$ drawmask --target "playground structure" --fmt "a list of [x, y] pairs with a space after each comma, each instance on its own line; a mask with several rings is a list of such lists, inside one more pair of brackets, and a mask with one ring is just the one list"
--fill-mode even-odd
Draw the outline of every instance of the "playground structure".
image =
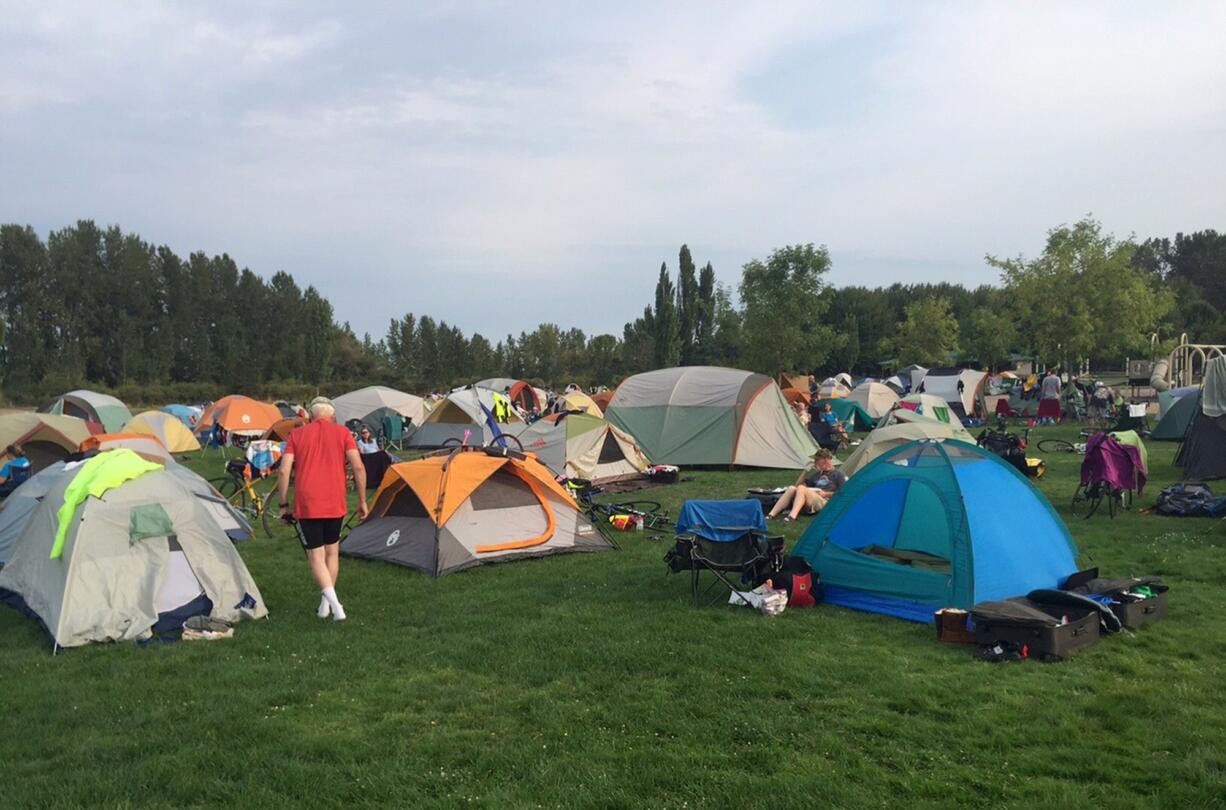
[[[1226, 345], [1216, 344], [1197, 344], [1188, 342], [1188, 337], [1186, 333], [1181, 335], [1179, 344], [1173, 349], [1167, 358], [1154, 361], [1149, 376], [1149, 384], [1157, 392], [1198, 384], [1202, 378], [1208, 361], [1217, 356], [1226, 356]], [[1151, 345], [1156, 356], [1158, 337], [1156, 333], [1151, 336]], [[1133, 377], [1132, 363], [1137, 361], [1130, 361], [1129, 377]]]

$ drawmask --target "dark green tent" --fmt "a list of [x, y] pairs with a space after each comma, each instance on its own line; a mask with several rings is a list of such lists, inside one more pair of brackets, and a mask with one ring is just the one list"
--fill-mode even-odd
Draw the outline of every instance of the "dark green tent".
[[845, 398], [817, 399], [818, 406], [830, 404], [833, 412], [843, 423], [848, 432], [865, 432], [873, 429], [875, 421], [864, 408], [858, 402]]
[[1196, 413], [1199, 397], [1197, 393], [1192, 393], [1179, 398], [1170, 406], [1149, 437], [1153, 440], [1166, 441], [1181, 441], [1184, 437], [1189, 424]]

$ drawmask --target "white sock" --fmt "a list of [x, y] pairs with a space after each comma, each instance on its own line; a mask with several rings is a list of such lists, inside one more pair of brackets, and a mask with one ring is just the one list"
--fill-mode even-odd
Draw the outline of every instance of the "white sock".
[[320, 602], [317, 612], [318, 618], [327, 618], [332, 612], [330, 603], [328, 601], [322, 594]]
[[343, 613], [342, 606], [338, 599], [335, 589], [331, 586], [322, 590], [322, 595], [329, 605], [334, 614]]

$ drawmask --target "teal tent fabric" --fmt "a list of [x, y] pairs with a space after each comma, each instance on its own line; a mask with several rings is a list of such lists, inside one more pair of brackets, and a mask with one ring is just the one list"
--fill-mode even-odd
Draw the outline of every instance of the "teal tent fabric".
[[1179, 398], [1170, 405], [1150, 435], [1150, 439], [1160, 441], [1181, 441], [1187, 431], [1188, 427], [1197, 411], [1199, 396], [1195, 392]]
[[818, 406], [823, 406], [828, 403], [836, 417], [842, 421], [849, 432], [865, 432], [873, 429], [875, 421], [859, 403], [845, 398], [817, 399]]
[[[1066, 527], [1040, 492], [1008, 463], [982, 448], [954, 440], [921, 440], [898, 446], [857, 472], [812, 523], [792, 552], [806, 559], [821, 576], [828, 602], [929, 623], [936, 609], [947, 607], [971, 608], [976, 602], [1022, 595], [1037, 588], [1056, 587], [1076, 569], [1076, 550]], [[923, 555], [924, 565], [903, 564], [917, 552]]]

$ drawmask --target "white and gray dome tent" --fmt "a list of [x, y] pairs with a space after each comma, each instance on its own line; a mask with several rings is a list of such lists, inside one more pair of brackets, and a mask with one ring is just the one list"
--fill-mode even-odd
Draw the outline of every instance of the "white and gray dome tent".
[[612, 399], [605, 419], [634, 437], [647, 456], [656, 464], [697, 465], [734, 465], [791, 469], [804, 468], [817, 446], [799, 420], [772, 378], [760, 374], [722, 367], [696, 366], [656, 370], [624, 379]]
[[337, 422], [343, 425], [354, 419], [363, 420], [369, 415], [381, 409], [388, 409], [412, 420], [413, 426], [420, 426], [425, 419], [429, 410], [423, 398], [385, 386], [369, 386], [364, 388], [349, 392], [333, 399]]
[[[467, 433], [467, 445], [490, 444], [496, 437], [492, 424], [495, 410], [495, 395], [502, 396], [501, 392], [473, 386], [450, 393], [436, 405], [410, 438], [407, 446], [414, 448], [437, 448], [452, 440], [463, 443]], [[507, 423], [498, 425], [499, 432], [515, 433], [525, 424], [512, 407]]]
[[94, 642], [146, 639], [162, 620], [170, 623], [166, 630], [190, 615], [206, 615], [229, 621], [267, 615], [262, 596], [229, 538], [210, 512], [174, 474], [158, 467], [104, 490], [100, 497], [91, 495], [72, 508], [62, 546], [57, 546], [61, 507], [72, 504], [65, 495], [75, 479], [108, 454], [102, 454], [60, 476], [28, 517], [7, 564], [0, 571], [0, 594], [39, 618], [58, 647], [72, 647]]

